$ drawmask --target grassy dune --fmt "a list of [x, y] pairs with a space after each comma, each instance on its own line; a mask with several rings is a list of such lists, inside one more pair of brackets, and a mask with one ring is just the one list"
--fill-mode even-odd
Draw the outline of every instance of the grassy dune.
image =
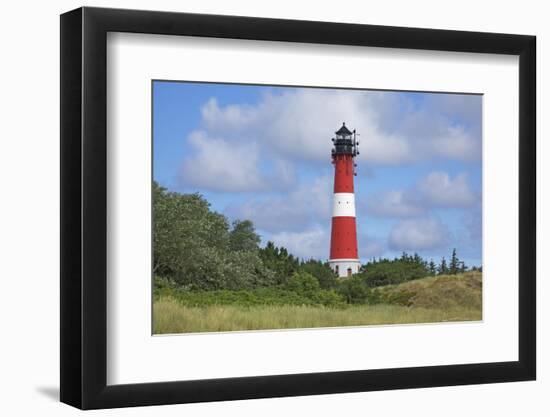
[[467, 273], [459, 276], [430, 277], [393, 286], [379, 288], [385, 303], [370, 305], [352, 305], [344, 308], [298, 305], [274, 305], [258, 306], [218, 305], [190, 306], [171, 296], [156, 297], [153, 308], [154, 334], [271, 329], [331, 327], [366, 325], [445, 322], [481, 320], [481, 282], [482, 278], [480, 273]]
[[425, 278], [411, 281], [397, 285], [384, 287], [379, 289], [384, 299], [388, 302], [399, 304], [411, 307], [420, 307], [432, 309], [451, 309], [457, 307], [461, 307], [476, 310], [481, 314], [482, 302], [482, 272], [467, 272], [459, 275], [447, 275]]

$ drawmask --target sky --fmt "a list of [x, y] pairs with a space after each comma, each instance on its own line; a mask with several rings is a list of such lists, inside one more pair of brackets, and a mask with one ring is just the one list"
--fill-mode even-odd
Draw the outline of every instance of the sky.
[[360, 143], [355, 182], [359, 255], [363, 263], [372, 258], [399, 256], [402, 252], [417, 253], [438, 263], [443, 256], [449, 259], [453, 247], [468, 266], [482, 265], [482, 95], [361, 90], [153, 81], [153, 176], [158, 183], [170, 190], [183, 193], [200, 192], [210, 203], [212, 209], [225, 215], [230, 221], [248, 219], [253, 221], [263, 244], [270, 240], [301, 258], [327, 260], [329, 251], [334, 171], [330, 156], [334, 134], [344, 122], [351, 129], [356, 129]]

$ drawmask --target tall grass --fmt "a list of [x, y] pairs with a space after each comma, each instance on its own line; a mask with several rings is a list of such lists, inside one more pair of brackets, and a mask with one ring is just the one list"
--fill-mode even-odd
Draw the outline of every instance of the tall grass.
[[347, 304], [333, 291], [317, 291], [310, 294], [299, 294], [276, 288], [261, 288], [251, 291], [209, 291], [189, 292], [161, 286], [156, 287], [153, 308], [154, 334], [248, 330], [305, 328], [417, 323], [482, 320], [482, 274], [478, 272], [469, 272], [464, 274], [423, 278], [396, 285], [375, 288], [364, 304]]
[[429, 323], [451, 321], [468, 321], [481, 319], [481, 309], [466, 307], [458, 307], [442, 309], [431, 309], [382, 304], [352, 306], [342, 309], [320, 306], [303, 306], [289, 305], [255, 306], [247, 307], [231, 305], [212, 305], [201, 307], [192, 307], [183, 305], [172, 297], [160, 297], [155, 300], [153, 314], [155, 334], [249, 330], [307, 328], [412, 323]]

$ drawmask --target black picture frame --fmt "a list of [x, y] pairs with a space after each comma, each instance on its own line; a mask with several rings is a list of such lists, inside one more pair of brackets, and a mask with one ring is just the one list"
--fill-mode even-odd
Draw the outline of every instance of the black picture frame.
[[[536, 376], [536, 132], [536, 40], [534, 36], [304, 21], [83, 7], [61, 15], [61, 312], [61, 401], [82, 409], [90, 409], [336, 393], [534, 380]], [[107, 223], [107, 180], [106, 41], [108, 32], [120, 32], [328, 44], [517, 55], [519, 62], [519, 361], [504, 362], [264, 376], [120, 385], [107, 386], [107, 303], [106, 267]]]

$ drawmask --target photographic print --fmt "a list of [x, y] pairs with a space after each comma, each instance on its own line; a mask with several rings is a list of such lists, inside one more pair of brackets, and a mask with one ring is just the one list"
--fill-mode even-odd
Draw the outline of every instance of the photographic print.
[[167, 334], [475, 321], [482, 320], [482, 95], [476, 94], [233, 84], [154, 80], [152, 84], [153, 328], [153, 334]]

